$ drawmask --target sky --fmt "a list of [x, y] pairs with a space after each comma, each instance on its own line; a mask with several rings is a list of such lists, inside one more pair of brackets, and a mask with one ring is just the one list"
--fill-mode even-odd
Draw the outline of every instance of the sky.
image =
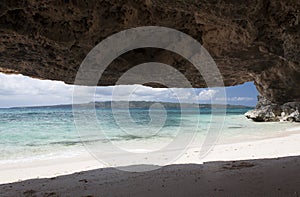
[[[58, 81], [43, 80], [35, 79], [21, 75], [8, 75], [0, 73], [0, 108], [27, 106], [38, 106], [64, 104], [71, 104], [73, 100], [72, 98], [73, 94], [74, 86]], [[124, 100], [128, 100], [147, 101], [177, 102], [188, 102], [193, 103], [197, 102], [202, 103], [223, 103], [225, 99], [222, 95], [220, 88], [199, 88], [195, 89], [173, 88], [153, 88], [140, 85], [122, 85], [120, 86], [115, 86], [97, 87], [96, 90], [94, 99], [97, 101]], [[255, 106], [258, 93], [252, 81], [240, 85], [225, 88], [227, 104], [243, 105], [250, 106]]]

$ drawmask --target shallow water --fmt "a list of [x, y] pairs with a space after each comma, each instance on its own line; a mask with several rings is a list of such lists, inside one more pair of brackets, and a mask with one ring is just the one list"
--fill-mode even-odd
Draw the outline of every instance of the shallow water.
[[[223, 125], [223, 129], [219, 134], [220, 143], [228, 143], [267, 138], [283, 134], [286, 130], [295, 125], [290, 123], [257, 123], [247, 120], [243, 115], [250, 108], [240, 109], [227, 109], [225, 117], [217, 111], [213, 116], [218, 118], [216, 119], [212, 118], [211, 109], [205, 109], [198, 110], [190, 109], [169, 109], [166, 111], [159, 109], [152, 110], [149, 115], [148, 109], [130, 109], [130, 117], [126, 116], [126, 110], [122, 109], [117, 109], [113, 111], [109, 109], [97, 109], [96, 112], [98, 121], [97, 123], [103, 132], [101, 136], [96, 133], [84, 132], [86, 131], [77, 132], [71, 107], [41, 107], [39, 108], [28, 108], [0, 109], [0, 163], [4, 163], [8, 161], [12, 161], [41, 159], [53, 157], [70, 157], [80, 154], [84, 151], [82, 140], [86, 143], [107, 143], [111, 142], [118, 145], [127, 144], [149, 144], [154, 148], [158, 144], [167, 144], [176, 138], [179, 132], [184, 133], [194, 133], [204, 139], [212, 122], [219, 126]], [[93, 130], [92, 125], [90, 128], [88, 120], [85, 125], [88, 130]], [[220, 121], [225, 118], [224, 122]]]

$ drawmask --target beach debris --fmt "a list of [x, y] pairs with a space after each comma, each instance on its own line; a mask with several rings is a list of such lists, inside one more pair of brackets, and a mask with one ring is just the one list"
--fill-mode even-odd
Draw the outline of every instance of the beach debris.
[[233, 162], [231, 163], [224, 164], [226, 165], [221, 168], [225, 169], [234, 170], [238, 169], [247, 168], [254, 167], [255, 165], [255, 164], [248, 162], [236, 162], [238, 163]]
[[27, 190], [22, 193], [26, 196], [34, 196], [32, 195], [36, 193], [36, 191], [31, 189], [29, 190]]
[[79, 180], [79, 182], [82, 182], [87, 183], [89, 181], [86, 179], [81, 179], [83, 180]]

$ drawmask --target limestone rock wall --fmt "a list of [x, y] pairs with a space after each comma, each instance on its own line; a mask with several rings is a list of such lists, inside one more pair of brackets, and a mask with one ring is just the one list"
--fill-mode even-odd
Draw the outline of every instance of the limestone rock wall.
[[[58, 80], [72, 84], [81, 61], [94, 46], [110, 35], [128, 28], [149, 25], [156, 25], [174, 28], [190, 35], [201, 42], [214, 58], [224, 78], [224, 82], [226, 86], [241, 84], [248, 81], [254, 81], [260, 93], [270, 101], [281, 104], [292, 101], [300, 101], [300, 57], [299, 53], [300, 45], [300, 0], [256, 0], [252, 1], [240, 0], [130, 0], [123, 1], [113, 0], [5, 0], [0, 2], [0, 72], [9, 73], [19, 73], [36, 78]], [[157, 61], [170, 64], [182, 72], [191, 82], [194, 87], [206, 87], [200, 74], [185, 60], [167, 51], [151, 49], [141, 49], [124, 54], [115, 60], [106, 71], [104, 78], [98, 85], [113, 85], [121, 74], [138, 63], [149, 61]], [[159, 86], [152, 83], [154, 87]]]

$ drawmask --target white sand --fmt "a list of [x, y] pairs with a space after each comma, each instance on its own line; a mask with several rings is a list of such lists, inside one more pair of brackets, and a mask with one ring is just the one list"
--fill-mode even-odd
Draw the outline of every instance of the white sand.
[[138, 173], [131, 173], [117, 170], [113, 168], [108, 168], [93, 170], [47, 179], [36, 179], [8, 184], [0, 185], [0, 197], [25, 196], [45, 196], [96, 197], [100, 196], [119, 197], [127, 196], [134, 197], [176, 197], [223, 196], [241, 196], [245, 197], [249, 196], [287, 196], [296, 197], [300, 196], [300, 156], [273, 159], [248, 160], [240, 161], [211, 162], [202, 164], [176, 164], [164, 167], [158, 170]]
[[[211, 152], [202, 160], [198, 159], [199, 152], [199, 148], [191, 148], [179, 159], [174, 164], [185, 164], [190, 163], [199, 164], [210, 161], [223, 161], [244, 160], [264, 158], [274, 158], [300, 155], [300, 131], [294, 129], [292, 134], [285, 136], [278, 136], [274, 138], [230, 144], [223, 144], [215, 146]], [[5, 164], [0, 164], [0, 183], [7, 183], [30, 179], [38, 178], [55, 177], [61, 175], [70, 174], [76, 172], [92, 170], [104, 167], [104, 166], [87, 153], [76, 157], [61, 159], [53, 159], [40, 161]]]

